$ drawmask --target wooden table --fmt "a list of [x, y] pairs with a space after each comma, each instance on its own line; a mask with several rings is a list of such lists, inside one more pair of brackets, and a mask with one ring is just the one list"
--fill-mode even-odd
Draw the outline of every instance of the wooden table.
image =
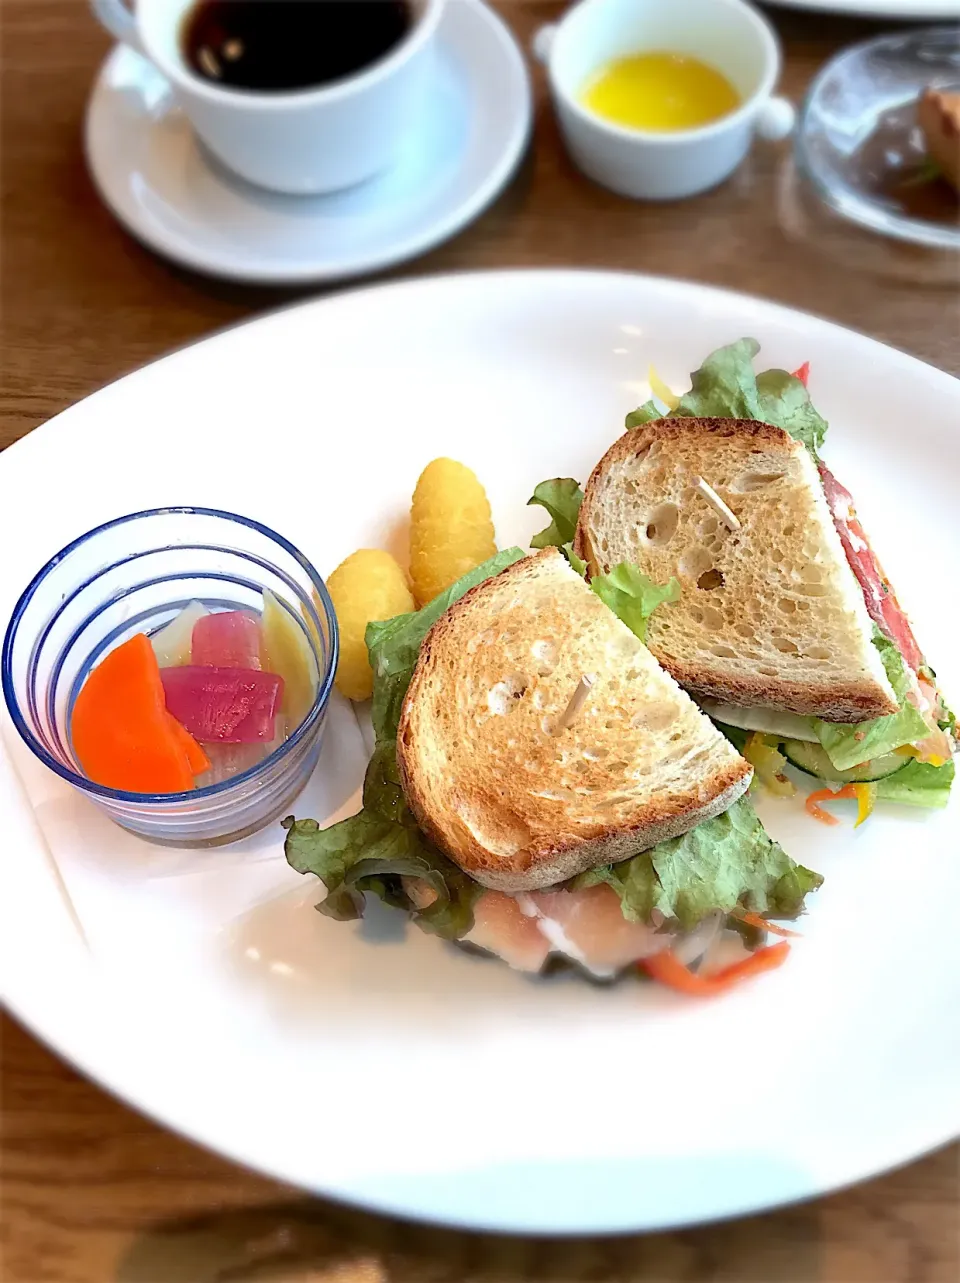
[[[272, 1283], [561, 1283], [718, 1280], [748, 1283], [948, 1283], [960, 1276], [960, 1171], [957, 1148], [943, 1150], [899, 1172], [813, 1204], [723, 1226], [666, 1235], [576, 1243], [510, 1240], [411, 1227], [333, 1207], [240, 1170], [149, 1123], [79, 1077], [8, 1018], [2, 1026], [2, 1257], [0, 1275], [8, 1283], [204, 1283], [208, 1280], [263, 1280]], [[2, 270], [3, 376], [0, 448], [117, 375], [212, 330], [296, 296], [288, 291], [243, 288], [202, 279], [167, 264], [133, 243], [99, 204], [83, 165], [80, 136], [85, 97], [107, 43], [79, 0], [0, 0], [3, 22], [2, 145], [3, 223]], [[960, 367], [957, 277], [936, 290], [850, 272], [816, 246], [784, 233], [777, 196], [783, 152], [761, 149], [727, 186], [694, 202], [659, 207], [631, 205], [579, 178], [561, 150], [539, 75], [537, 129], [531, 153], [507, 193], [463, 235], [413, 265], [405, 273], [516, 265], [603, 266], [698, 278], [777, 299], [840, 320], [958, 373]], [[785, 88], [796, 97], [825, 57], [869, 30], [860, 23], [783, 13], [775, 16], [786, 46]], [[551, 0], [500, 0], [521, 41], [561, 7]], [[890, 248], [891, 266], [910, 259]]]

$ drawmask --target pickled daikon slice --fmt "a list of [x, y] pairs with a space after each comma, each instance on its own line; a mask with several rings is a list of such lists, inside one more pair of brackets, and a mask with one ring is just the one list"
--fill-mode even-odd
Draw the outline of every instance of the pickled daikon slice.
[[317, 692], [317, 667], [312, 648], [303, 627], [268, 589], [263, 591], [263, 611], [261, 620], [263, 640], [263, 668], [282, 676], [284, 687], [281, 710], [286, 716], [288, 733], [292, 734], [304, 719], [312, 706]]
[[151, 636], [150, 641], [160, 668], [184, 665], [191, 663], [192, 643], [193, 630], [198, 620], [208, 614], [207, 608], [197, 601], [193, 601], [186, 606], [166, 625], [159, 631]]

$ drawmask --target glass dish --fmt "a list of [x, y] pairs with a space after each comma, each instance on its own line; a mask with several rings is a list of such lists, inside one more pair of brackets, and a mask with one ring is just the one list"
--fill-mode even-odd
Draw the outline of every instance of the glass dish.
[[795, 138], [795, 157], [800, 173], [814, 185], [823, 200], [846, 218], [891, 237], [934, 248], [960, 249], [960, 198], [954, 203], [943, 179], [943, 192], [921, 191], [925, 145], [916, 120], [916, 103], [923, 89], [960, 90], [960, 26], [925, 28], [884, 36], [850, 48], [826, 65], [811, 84], [802, 108]]
[[[40, 760], [102, 809], [119, 825], [154, 844], [208, 847], [238, 840], [282, 816], [311, 775], [320, 753], [322, 731], [338, 656], [338, 629], [332, 603], [316, 570], [294, 546], [264, 525], [232, 513], [183, 506], [136, 513], [102, 525], [68, 545], [39, 572], [18, 601], [5, 635], [0, 666], [4, 698], [20, 736]], [[141, 794], [112, 789], [89, 780], [79, 771], [68, 734], [73, 704], [89, 672], [102, 655], [137, 632], [155, 633], [194, 599], [218, 609], [260, 610], [263, 588], [269, 588], [307, 639], [316, 669], [316, 698], [301, 724], [267, 759], [229, 780], [178, 794]]]

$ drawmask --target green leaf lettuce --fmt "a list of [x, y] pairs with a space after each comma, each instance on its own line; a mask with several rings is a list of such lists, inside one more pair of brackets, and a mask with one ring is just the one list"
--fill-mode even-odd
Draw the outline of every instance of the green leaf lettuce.
[[[342, 920], [362, 916], [364, 895], [373, 894], [391, 906], [405, 908], [422, 928], [453, 940], [468, 933], [473, 924], [473, 904], [483, 889], [437, 850], [420, 831], [403, 794], [396, 759], [396, 736], [402, 703], [424, 638], [437, 619], [466, 592], [525, 556], [520, 548], [512, 548], [499, 553], [463, 577], [421, 610], [367, 626], [366, 641], [375, 679], [371, 714], [376, 743], [364, 780], [362, 810], [356, 815], [322, 830], [315, 820], [289, 817], [283, 822], [287, 832], [284, 850], [288, 862], [301, 873], [313, 873], [324, 883], [328, 896], [316, 907], [327, 915]], [[438, 896], [426, 909], [419, 909], [404, 892], [402, 881], [403, 876], [423, 879]]]
[[601, 599], [641, 641], [645, 641], [647, 621], [655, 609], [662, 604], [676, 601], [680, 595], [680, 584], [674, 577], [664, 586], [659, 585], [642, 573], [633, 563], [622, 562], [612, 568], [608, 574], [595, 576], [590, 580], [590, 587]]
[[618, 894], [626, 919], [647, 922], [655, 909], [667, 920], [676, 922], [684, 929], [691, 929], [707, 914], [719, 908], [728, 913], [738, 906], [766, 916], [792, 918], [801, 912], [805, 895], [822, 884], [822, 876], [794, 863], [764, 829], [750, 801], [742, 796], [728, 811], [695, 827], [684, 835], [658, 844], [653, 848], [618, 864], [601, 866], [575, 878], [571, 884], [575, 889], [605, 882]]
[[546, 509], [551, 518], [551, 524], [533, 537], [530, 542], [532, 549], [541, 549], [552, 546], [562, 548], [573, 541], [583, 494], [578, 482], [572, 478], [553, 478], [537, 485], [527, 506], [539, 505]]
[[[641, 641], [645, 641], [647, 620], [660, 603], [676, 601], [680, 594], [680, 583], [674, 578], [665, 586], [658, 585], [631, 563], [621, 562], [604, 575], [593, 576], [589, 586]], [[552, 519], [550, 525], [531, 539], [531, 548], [540, 549], [553, 546], [562, 550], [573, 568], [582, 576], [586, 578], [586, 565], [572, 550], [583, 493], [577, 481], [572, 478], [556, 478], [542, 482], [536, 487], [528, 505], [539, 504], [547, 510]]]
[[877, 785], [877, 798], [886, 801], [934, 809], [944, 808], [949, 800], [950, 791], [955, 777], [955, 762], [951, 759], [938, 766], [913, 760], [894, 774], [879, 781]]
[[874, 626], [873, 642], [880, 654], [888, 678], [900, 707], [897, 713], [857, 724], [832, 723], [814, 719], [812, 724], [821, 744], [835, 767], [843, 770], [891, 752], [900, 747], [918, 742], [930, 734], [929, 728], [918, 710], [907, 698], [911, 685], [905, 662], [897, 646]]
[[772, 369], [757, 375], [752, 362], [761, 348], [754, 338], [743, 338], [711, 353], [699, 368], [691, 374], [691, 389], [681, 399], [677, 408], [664, 415], [652, 399], [626, 416], [626, 425], [628, 429], [662, 417], [714, 417], [756, 420], [780, 426], [815, 455], [822, 446], [828, 425], [813, 406], [806, 388], [798, 378], [784, 370]]

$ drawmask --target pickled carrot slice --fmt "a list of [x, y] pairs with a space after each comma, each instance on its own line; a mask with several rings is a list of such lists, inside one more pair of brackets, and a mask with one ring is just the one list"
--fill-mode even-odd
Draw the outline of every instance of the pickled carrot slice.
[[89, 675], [77, 697], [71, 716], [71, 740], [79, 765], [88, 778], [107, 787], [133, 792], [170, 793], [192, 789], [195, 783], [184, 743], [173, 731], [167, 714], [159, 666], [148, 636], [136, 634], [107, 655]]
[[211, 763], [208, 755], [204, 749], [177, 719], [167, 712], [171, 730], [186, 754], [189, 767], [194, 776], [199, 775], [210, 768]]

